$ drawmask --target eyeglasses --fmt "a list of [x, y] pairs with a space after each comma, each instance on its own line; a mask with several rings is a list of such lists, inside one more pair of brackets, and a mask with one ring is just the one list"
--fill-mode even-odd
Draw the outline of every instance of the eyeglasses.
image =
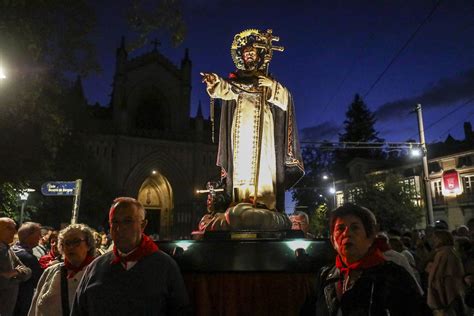
[[121, 221], [117, 220], [114, 220], [110, 221], [110, 225], [113, 226], [130, 226], [134, 223], [137, 222], [144, 222], [144, 220], [126, 219], [125, 219]]
[[85, 239], [72, 239], [70, 240], [64, 240], [63, 243], [64, 246], [68, 247], [70, 246], [75, 247], [79, 246], [81, 242], [85, 241]]

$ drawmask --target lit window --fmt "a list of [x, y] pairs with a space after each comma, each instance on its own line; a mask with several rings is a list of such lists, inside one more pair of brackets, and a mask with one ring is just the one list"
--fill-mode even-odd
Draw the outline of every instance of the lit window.
[[474, 175], [464, 175], [466, 176], [462, 176], [463, 186], [464, 184], [464, 189], [467, 194], [471, 194], [474, 193]]

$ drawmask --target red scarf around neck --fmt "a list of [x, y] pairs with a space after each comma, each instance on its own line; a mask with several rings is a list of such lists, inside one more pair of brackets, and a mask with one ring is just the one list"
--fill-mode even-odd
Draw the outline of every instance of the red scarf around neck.
[[382, 253], [378, 247], [372, 246], [364, 257], [346, 266], [339, 255], [336, 256], [336, 267], [342, 272], [346, 278], [351, 271], [365, 269], [373, 267], [383, 263], [385, 260]]
[[77, 267], [71, 264], [69, 260], [66, 258], [65, 257], [64, 264], [68, 271], [67, 278], [69, 279], [73, 277], [79, 272], [83, 270], [83, 268], [90, 264], [90, 263], [96, 258], [90, 255], [87, 255], [85, 259], [83, 261], [80, 266]]
[[120, 256], [119, 252], [115, 245], [114, 245], [113, 249], [114, 257], [111, 263], [113, 264], [120, 263], [124, 263], [132, 261], [138, 261], [144, 257], [152, 254], [158, 251], [158, 247], [153, 240], [152, 240], [146, 235], [142, 233], [142, 239], [138, 247], [134, 249], [131, 253], [125, 256]]
[[47, 254], [43, 256], [39, 259], [39, 263], [42, 268], [42, 269], [46, 269], [51, 263], [52, 262], [56, 260], [58, 256], [54, 251], [52, 248]]

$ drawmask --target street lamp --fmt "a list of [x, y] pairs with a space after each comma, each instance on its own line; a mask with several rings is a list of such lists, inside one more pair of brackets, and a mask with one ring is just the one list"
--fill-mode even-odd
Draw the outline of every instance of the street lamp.
[[411, 148], [410, 153], [412, 157], [421, 157], [422, 155], [422, 150], [418, 147], [413, 147], [415, 148]]
[[0, 80], [3, 80], [7, 78], [5, 72], [5, 71], [1, 65], [0, 66]]
[[30, 188], [28, 188], [21, 191], [20, 191], [19, 195], [20, 199], [22, 202], [21, 206], [20, 221], [20, 226], [23, 222], [24, 216], [24, 209], [30, 193], [33, 192], [35, 192], [35, 190]]
[[336, 208], [336, 190], [334, 177], [332, 175], [324, 174], [322, 176], [323, 181], [324, 180], [331, 180], [331, 186], [328, 190], [328, 191], [332, 196], [333, 194], [333, 208]]

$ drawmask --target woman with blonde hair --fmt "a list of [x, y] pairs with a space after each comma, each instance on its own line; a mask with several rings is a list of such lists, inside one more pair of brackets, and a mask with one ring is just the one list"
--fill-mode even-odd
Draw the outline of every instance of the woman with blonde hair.
[[96, 251], [93, 230], [84, 224], [72, 224], [60, 231], [58, 241], [59, 251], [64, 257], [64, 262], [53, 265], [47, 268], [44, 272], [39, 281], [28, 315], [69, 315], [72, 302], [78, 285], [86, 266], [93, 261]]

